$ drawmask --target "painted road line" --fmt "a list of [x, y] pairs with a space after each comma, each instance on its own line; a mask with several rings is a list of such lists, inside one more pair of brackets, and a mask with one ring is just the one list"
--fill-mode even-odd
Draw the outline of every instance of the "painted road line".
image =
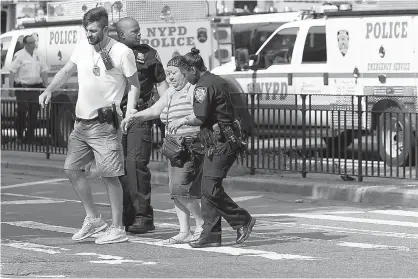
[[2, 200], [1, 205], [17, 205], [34, 204], [46, 204], [61, 203], [65, 202], [65, 201], [46, 199], [37, 199], [35, 200], [23, 200], [7, 201], [3, 201]]
[[1, 222], [2, 224], [6, 224], [10, 225], [15, 226], [26, 228], [43, 230], [50, 231], [72, 234], [73, 234], [79, 231], [79, 229], [67, 227], [52, 225], [37, 222], [31, 221], [17, 221], [13, 222]]
[[79, 202], [81, 201], [67, 199], [53, 198], [44, 196], [28, 195], [24, 194], [8, 193], [2, 193], [3, 196], [11, 196], [20, 197], [33, 198], [42, 199], [58, 201], [71, 202]]
[[[401, 238], [418, 240], [418, 234], [401, 233], [395, 232], [377, 231], [373, 230], [359, 229], [350, 228], [334, 226], [316, 225], [307, 224], [283, 223], [274, 223], [277, 228], [281, 228], [285, 227], [290, 228], [300, 228], [317, 231], [324, 231], [324, 230], [337, 233], [342, 233], [359, 234], [373, 236], [384, 237], [388, 237]], [[259, 223], [263, 220], [259, 220], [257, 222]]]
[[236, 202], [240, 202], [250, 200], [261, 198], [263, 197], [263, 195], [260, 195], [256, 196], [247, 196], [235, 197], [231, 198]]
[[[33, 243], [17, 241], [5, 239], [2, 239], [2, 245], [14, 248], [44, 253], [52, 255], [59, 254], [63, 251], [70, 251], [70, 249], [63, 248], [52, 246], [44, 245]], [[72, 254], [67, 252], [66, 255], [85, 256], [93, 256], [99, 259], [97, 260], [89, 260], [90, 263], [101, 264], [108, 264], [112, 265], [126, 263], [131, 263], [147, 265], [154, 265], [158, 262], [153, 262], [147, 261], [147, 262], [140, 260], [133, 260], [125, 259], [119, 256], [106, 255], [94, 253], [80, 253]]]
[[158, 263], [149, 261], [147, 262], [140, 260], [134, 260], [124, 259], [123, 257], [117, 256], [107, 255], [92, 253], [78, 253], [74, 255], [83, 256], [97, 256], [98, 259], [101, 259], [99, 260], [93, 260], [89, 261], [90, 263], [103, 264], [108, 264], [112, 265], [126, 263], [132, 263], [146, 265], [155, 265]]
[[341, 242], [336, 244], [339, 246], [354, 248], [367, 249], [386, 250], [393, 250], [409, 252], [411, 250], [407, 247], [403, 246], [394, 246], [380, 245], [365, 243], [345, 242]]
[[191, 247], [187, 244], [164, 245], [161, 239], [156, 239], [137, 237], [133, 237], [135, 238], [130, 239], [130, 242], [138, 243], [157, 246], [161, 246], [180, 249], [199, 251], [212, 252], [232, 255], [235, 256], [253, 256], [265, 258], [275, 260], [320, 260], [324, 258], [307, 256], [290, 254], [280, 254], [275, 252], [269, 251], [251, 249], [247, 249], [236, 247], [226, 246], [216, 247], [202, 248], [196, 249]]
[[41, 278], [66, 278], [66, 276], [64, 275], [35, 275], [32, 277]]
[[32, 277], [41, 278], [66, 278], [66, 276], [64, 275], [35, 275]]
[[[237, 256], [251, 256], [260, 257], [273, 260], [320, 260], [325, 258], [314, 257], [300, 255], [286, 254], [280, 254], [275, 252], [269, 251], [251, 249], [247, 249], [236, 247], [229, 247], [229, 246], [194, 249], [187, 244], [165, 245], [162, 243], [163, 239], [157, 239], [133, 236], [129, 236], [129, 241], [135, 243], [157, 246], [162, 246], [170, 248], [174, 248], [198, 251], [212, 252]], [[69, 227], [55, 226], [37, 222], [29, 221], [20, 221], [18, 222], [1, 222], [4, 224], [36, 229], [42, 229], [42, 230], [59, 232], [68, 233], [73, 233], [79, 229]]]
[[374, 213], [392, 215], [397, 216], [414, 217], [418, 217], [418, 211], [413, 211], [395, 210], [374, 210], [368, 212]]
[[418, 217], [418, 211], [414, 211], [396, 210], [372, 210], [368, 211], [364, 210], [358, 211], [354, 210], [352, 211], [349, 210], [345, 211], [338, 211], [324, 212], [321, 213], [325, 214], [361, 214], [372, 213], [390, 215], [396, 216], [411, 217]]
[[16, 241], [4, 239], [2, 239], [2, 245], [3, 245], [19, 249], [28, 250], [45, 253], [50, 254], [58, 254], [62, 252], [59, 250], [69, 250], [63, 248], [51, 246], [37, 244], [33, 243]]
[[49, 184], [59, 182], [68, 181], [68, 179], [61, 178], [59, 179], [54, 179], [39, 181], [32, 182], [28, 182], [11, 185], [5, 186], [1, 186], [1, 188], [2, 190], [7, 189], [23, 187], [25, 187], [42, 184]]
[[[9, 193], [2, 193], [2, 195], [32, 198], [45, 199], [59, 201], [65, 201], [69, 202], [82, 203], [78, 200], [66, 199], [54, 198], [43, 196], [27, 195], [23, 194]], [[262, 196], [243, 196], [245, 197], [241, 197], [233, 198], [233, 200], [238, 201], [243, 201], [264, 197]], [[159, 212], [175, 214], [176, 212], [174, 208], [168, 209], [158, 209], [154, 208], [153, 210]], [[110, 203], [100, 203], [96, 202], [95, 205], [110, 207]], [[192, 215], [191, 218], [195, 218]]]
[[[8, 196], [25, 197], [30, 198], [34, 198], [50, 200], [67, 202], [80, 203], [82, 202], [78, 200], [54, 198], [43, 196], [28, 195], [24, 194], [8, 193], [2, 193], [2, 195]], [[107, 207], [111, 207], [109, 203], [100, 203], [96, 202], [95, 205]]]
[[346, 222], [365, 223], [383, 225], [397, 226], [406, 227], [413, 227], [418, 228], [418, 223], [412, 222], [400, 221], [386, 220], [376, 219], [358, 218], [343, 216], [338, 216], [323, 214], [312, 214], [294, 213], [272, 214], [253, 214], [252, 217], [290, 217], [310, 219], [323, 220], [328, 220]]

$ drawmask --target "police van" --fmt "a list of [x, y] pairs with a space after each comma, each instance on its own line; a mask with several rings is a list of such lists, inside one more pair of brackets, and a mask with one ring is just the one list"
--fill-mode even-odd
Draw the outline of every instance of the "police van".
[[[227, 80], [233, 92], [244, 93], [261, 93], [253, 98], [234, 98], [235, 104], [247, 131], [251, 132], [251, 122], [255, 121], [258, 136], [265, 131], [277, 134], [282, 126], [301, 126], [304, 121], [306, 126], [327, 131], [322, 136], [329, 144], [334, 143], [336, 138], [344, 136], [346, 140], [345, 144], [349, 144], [352, 137], [346, 135], [354, 128], [363, 131], [379, 131], [380, 156], [390, 165], [403, 165], [413, 153], [411, 146], [415, 128], [415, 117], [407, 117], [404, 122], [397, 118], [396, 113], [384, 118], [385, 112], [415, 112], [418, 80], [418, 10], [408, 10], [384, 11], [380, 10], [346, 11], [326, 11], [322, 14], [307, 13], [304, 19], [287, 23], [278, 28], [255, 53], [249, 55], [244, 51], [236, 53], [236, 66], [233, 70], [221, 66], [211, 71]], [[304, 118], [301, 108], [303, 95], [307, 96], [304, 103], [308, 110]], [[374, 113], [358, 115], [360, 111], [365, 109]], [[275, 114], [269, 108], [279, 109]], [[245, 108], [248, 103], [251, 109]]]

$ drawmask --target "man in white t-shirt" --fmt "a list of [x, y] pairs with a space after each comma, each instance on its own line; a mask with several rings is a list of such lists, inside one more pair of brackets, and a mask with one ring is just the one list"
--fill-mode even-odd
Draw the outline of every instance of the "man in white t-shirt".
[[119, 123], [121, 115], [120, 104], [128, 81], [130, 85], [130, 90], [128, 94], [127, 115], [134, 113], [139, 94], [139, 84], [134, 54], [127, 46], [114, 40], [108, 36], [108, 14], [103, 7], [90, 9], [84, 16], [83, 23], [88, 40], [83, 40], [78, 44], [68, 63], [59, 71], [45, 91], [39, 98], [39, 103], [43, 106], [49, 102], [52, 92], [60, 88], [69, 78], [74, 71], [78, 71], [79, 92], [76, 107], [76, 120], [73, 131], [69, 137], [67, 157], [64, 165], [64, 169], [84, 207], [87, 215], [84, 220], [81, 230], [72, 236], [72, 240], [81, 240], [105, 229], [107, 225], [98, 213], [93, 201], [91, 189], [87, 183], [85, 169], [95, 160], [98, 173], [102, 178], [107, 188], [112, 212], [112, 225], [96, 240], [97, 244], [122, 242], [128, 240], [122, 222], [122, 187], [119, 181], [118, 177], [124, 174], [124, 161], [121, 140], [122, 135]]

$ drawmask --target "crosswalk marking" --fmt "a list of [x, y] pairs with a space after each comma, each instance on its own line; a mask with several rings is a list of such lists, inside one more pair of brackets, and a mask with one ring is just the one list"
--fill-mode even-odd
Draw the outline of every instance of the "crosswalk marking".
[[418, 211], [413, 211], [395, 210], [374, 210], [368, 212], [383, 214], [399, 216], [412, 217], [418, 217]]
[[[259, 257], [274, 260], [306, 260], [310, 261], [315, 260], [321, 260], [325, 258], [322, 258], [302, 255], [284, 254], [280, 254], [275, 252], [269, 251], [242, 248], [238, 247], [225, 246], [217, 247], [212, 247], [197, 249], [192, 248], [187, 244], [164, 245], [162, 242], [162, 239], [158, 239], [132, 236], [130, 234], [130, 242], [150, 245], [157, 246], [162, 246], [170, 248], [174, 248], [198, 251], [211, 252], [226, 254], [237, 256], [248, 256]], [[48, 231], [53, 231], [65, 233], [73, 233], [79, 230], [78, 229], [69, 227], [57, 226], [36, 222], [29, 221], [19, 221], [15, 222], [2, 222], [2, 224], [5, 224], [35, 229], [40, 229]]]
[[8, 189], [22, 187], [26, 187], [34, 185], [45, 184], [47, 184], [59, 182], [68, 181], [68, 179], [61, 178], [59, 179], [53, 179], [40, 181], [28, 182], [16, 184], [5, 186], [1, 186], [1, 190]]
[[2, 239], [2, 245], [3, 245], [16, 248], [25, 250], [29, 250], [39, 252], [50, 254], [57, 254], [62, 253], [59, 251], [63, 249], [63, 248], [51, 246], [37, 244], [33, 243], [17, 241]]
[[403, 246], [394, 246], [380, 245], [365, 243], [345, 242], [341, 242], [336, 244], [339, 246], [341, 246], [355, 248], [370, 249], [389, 250], [393, 250], [404, 251], [408, 252], [411, 250], [407, 247]]
[[342, 233], [360, 234], [365, 235], [369, 235], [383, 237], [388, 237], [401, 238], [418, 240], [418, 234], [401, 233], [395, 232], [378, 231], [374, 230], [359, 229], [343, 227], [336, 226], [318, 225], [305, 224], [285, 223], [281, 223], [277, 226], [282, 227], [293, 228], [301, 228], [318, 231], [324, 231], [324, 230], [333, 232]]
[[62, 203], [66, 201], [55, 200], [47, 199], [33, 199], [31, 200], [23, 200], [7, 201], [3, 201], [2, 200], [1, 205], [15, 205], [32, 204], [47, 204], [58, 203]]
[[282, 213], [276, 214], [254, 214], [251, 216], [258, 217], [286, 217], [284, 216], [310, 219], [329, 220], [347, 222], [366, 223], [384, 225], [398, 226], [405, 227], [413, 227], [418, 228], [418, 223], [412, 222], [403, 221], [385, 220], [377, 219], [357, 218], [353, 217], [341, 216], [322, 214], [316, 214], [294, 213]]

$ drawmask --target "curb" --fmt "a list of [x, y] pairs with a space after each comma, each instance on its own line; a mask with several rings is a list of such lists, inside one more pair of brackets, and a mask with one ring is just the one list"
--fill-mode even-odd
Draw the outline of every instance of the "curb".
[[[367, 185], [364, 181], [361, 186], [357, 182], [336, 184], [333, 180], [327, 181], [308, 178], [286, 178], [279, 175], [270, 178], [266, 177], [256, 177], [248, 175], [243, 176], [227, 177], [224, 181], [223, 186], [227, 189], [232, 189], [248, 191], [256, 191], [272, 192], [280, 194], [293, 194], [307, 197], [315, 199], [320, 199], [344, 201], [359, 203], [384, 205], [407, 206], [414, 206], [418, 207], [418, 187], [406, 187], [385, 185], [380, 186], [374, 185]], [[6, 161], [1, 163], [1, 167], [20, 170], [41, 171], [58, 172], [64, 174], [63, 166], [53, 166], [31, 165], [23, 163], [11, 163]], [[156, 162], [151, 162], [149, 167], [152, 172], [151, 183], [155, 185], [168, 185], [168, 174], [164, 169], [164, 164]]]

